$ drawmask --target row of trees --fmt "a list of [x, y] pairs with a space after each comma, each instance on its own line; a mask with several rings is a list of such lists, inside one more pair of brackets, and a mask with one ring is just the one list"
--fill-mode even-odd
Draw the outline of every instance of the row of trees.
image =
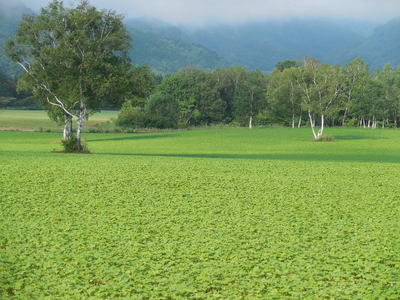
[[209, 72], [189, 67], [166, 77], [147, 98], [137, 98], [129, 100], [123, 105], [118, 121], [121, 126], [146, 127], [182, 127], [216, 123], [234, 124], [251, 127], [255, 125], [279, 124], [284, 126], [299, 127], [306, 124], [310, 125], [315, 139], [321, 139], [326, 124], [333, 126], [361, 126], [373, 128], [386, 126], [397, 127], [399, 122], [400, 94], [400, 68], [396, 69], [387, 64], [381, 72], [370, 72], [367, 64], [360, 59], [356, 59], [344, 67], [321, 64], [317, 59], [305, 58], [302, 63], [288, 60], [277, 64], [275, 70], [269, 74], [264, 74], [259, 71], [248, 71], [240, 67], [221, 69]]
[[119, 118], [119, 124], [124, 126], [151, 127], [179, 127], [194, 126], [204, 124], [238, 122], [242, 124], [248, 122], [252, 128], [253, 120], [266, 106], [265, 96], [266, 92], [266, 77], [259, 71], [249, 72], [242, 68], [219, 69], [212, 72], [208, 72], [198, 69], [187, 67], [177, 73], [167, 76], [147, 99], [137, 98], [128, 101], [123, 105]]

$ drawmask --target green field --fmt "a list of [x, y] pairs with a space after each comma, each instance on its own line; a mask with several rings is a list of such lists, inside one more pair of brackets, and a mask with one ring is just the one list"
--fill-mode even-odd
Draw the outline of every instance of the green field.
[[385, 299], [400, 299], [400, 130], [336, 129], [328, 128], [327, 134], [336, 137], [336, 142], [311, 142], [311, 129], [253, 129], [197, 130], [147, 134], [84, 134], [92, 154], [63, 154], [50, 152], [61, 149], [59, 142], [60, 134], [41, 132], [0, 132], [0, 298], [31, 299], [108, 299], [120, 297], [127, 299]]
[[[46, 111], [24, 110], [0, 110], [0, 130], [12, 130], [33, 131], [44, 130], [61, 131], [63, 127], [55, 122], [50, 120], [47, 116]], [[85, 129], [98, 127], [100, 126], [107, 127], [111, 120], [116, 118], [119, 112], [113, 111], [103, 111], [92, 115], [86, 123], [86, 127]]]

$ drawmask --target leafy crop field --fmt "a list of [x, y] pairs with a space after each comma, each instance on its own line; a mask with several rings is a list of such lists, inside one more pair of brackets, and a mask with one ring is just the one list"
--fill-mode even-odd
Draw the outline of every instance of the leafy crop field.
[[[31, 110], [0, 110], [0, 130], [17, 130], [34, 131], [41, 130], [45, 131], [48, 130], [62, 130], [62, 126], [59, 125], [55, 122], [50, 120], [47, 115], [45, 111]], [[86, 124], [88, 128], [104, 125], [111, 121], [111, 119], [117, 117], [118, 112], [114, 111], [102, 111], [91, 116], [89, 120]]]
[[335, 136], [336, 142], [312, 143], [310, 129], [227, 129], [222, 130], [200, 130], [147, 134], [84, 134], [92, 154], [84, 155], [51, 153], [53, 149], [62, 149], [58, 142], [61, 134], [40, 132], [0, 132], [0, 298], [31, 299], [127, 298], [132, 299], [325, 299], [400, 299], [400, 130], [328, 129], [328, 135]]

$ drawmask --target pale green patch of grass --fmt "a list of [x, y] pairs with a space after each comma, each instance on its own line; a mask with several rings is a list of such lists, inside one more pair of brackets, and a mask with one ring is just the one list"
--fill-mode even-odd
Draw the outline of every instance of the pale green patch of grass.
[[[38, 131], [39, 130], [47, 131], [46, 130], [58, 131], [62, 130], [63, 127], [55, 122], [50, 120], [47, 115], [45, 111], [25, 110], [0, 110], [0, 130], [5, 130]], [[92, 115], [86, 123], [86, 129], [91, 128], [102, 127], [107, 127], [111, 120], [117, 117], [118, 112], [114, 111], [104, 111]]]

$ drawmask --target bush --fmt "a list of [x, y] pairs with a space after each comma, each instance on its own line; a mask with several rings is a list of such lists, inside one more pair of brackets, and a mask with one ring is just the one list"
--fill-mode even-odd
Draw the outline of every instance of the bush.
[[317, 142], [332, 142], [336, 141], [334, 137], [330, 136], [322, 136], [321, 138], [317, 140], [315, 138], [314, 141]]
[[137, 109], [133, 109], [129, 110], [121, 111], [116, 121], [116, 125], [125, 128], [155, 128], [162, 129], [173, 128], [177, 128], [177, 123], [174, 119], [166, 117], [154, 115], [149, 113], [143, 112]]
[[345, 122], [344, 126], [349, 127], [356, 127], [358, 124], [358, 119], [352, 118], [351, 119], [347, 119]]
[[64, 152], [69, 153], [89, 153], [89, 151], [86, 144], [84, 144], [81, 140], [81, 149], [78, 149], [77, 140], [76, 136], [72, 135], [69, 139], [64, 139], [63, 138], [62, 143], [64, 150]]
[[272, 124], [271, 119], [270, 113], [267, 111], [262, 111], [257, 114], [254, 119], [254, 125], [259, 126], [267, 126]]

